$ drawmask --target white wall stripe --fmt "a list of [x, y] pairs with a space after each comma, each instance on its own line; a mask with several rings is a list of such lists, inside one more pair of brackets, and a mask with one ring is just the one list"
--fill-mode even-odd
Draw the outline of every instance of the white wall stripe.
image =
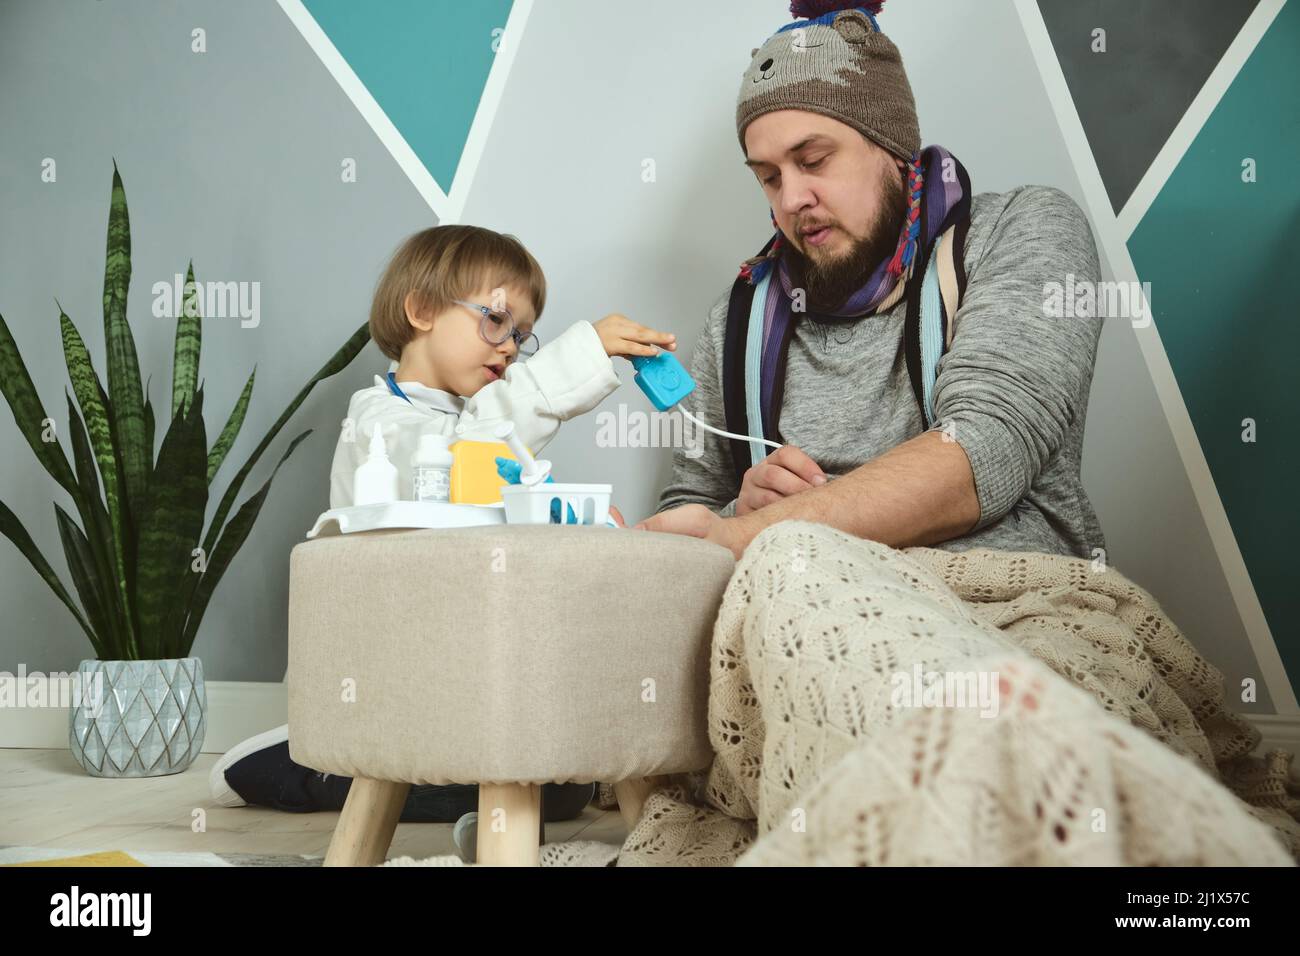
[[533, 0], [514, 0], [498, 46], [497, 52], [459, 162], [451, 189], [446, 222], [459, 223], [467, 199], [501, 99], [533, 6]]
[[1202, 87], [1119, 213], [1118, 218], [1121, 234], [1126, 241], [1130, 238], [1200, 131], [1287, 0], [1261, 0]]
[[[1300, 714], [1295, 691], [1290, 682], [1191, 421], [1154, 322], [1134, 331], [1191, 485], [1261, 671], [1261, 677], [1279, 714]], [[1043, 19], [1035, 0], [1013, 0], [1084, 193], [1086, 208], [1099, 235], [1116, 280], [1134, 283], [1139, 279], [1127, 247], [1127, 239], [1114, 212]]]
[[300, 0], [279, 0], [279, 4], [294, 25], [397, 162], [400, 167], [442, 223], [449, 209], [448, 197], [331, 41]]

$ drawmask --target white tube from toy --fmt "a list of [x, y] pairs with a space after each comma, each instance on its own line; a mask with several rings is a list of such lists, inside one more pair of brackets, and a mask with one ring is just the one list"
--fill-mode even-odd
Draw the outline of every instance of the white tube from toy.
[[691, 414], [680, 402], [677, 407], [681, 410], [683, 415], [698, 426], [723, 437], [741, 440], [747, 442], [758, 442], [777, 449], [784, 447], [778, 443], [769, 440], [736, 434], [720, 430], [706, 424]]

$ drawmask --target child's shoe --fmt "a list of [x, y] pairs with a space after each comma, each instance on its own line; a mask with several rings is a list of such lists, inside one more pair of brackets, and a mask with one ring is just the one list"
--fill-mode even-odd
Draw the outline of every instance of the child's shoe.
[[352, 778], [323, 773], [296, 763], [289, 755], [288, 729], [285, 725], [241, 742], [221, 757], [210, 771], [209, 784], [212, 798], [221, 805], [231, 807], [254, 805], [290, 812], [338, 811], [343, 808]]
[[247, 805], [248, 801], [231, 785], [231, 781], [227, 779], [226, 772], [237, 763], [254, 754], [288, 741], [288, 728], [286, 724], [255, 736], [237, 744], [220, 757], [211, 769], [209, 779], [210, 792], [214, 801], [223, 806], [236, 807]]

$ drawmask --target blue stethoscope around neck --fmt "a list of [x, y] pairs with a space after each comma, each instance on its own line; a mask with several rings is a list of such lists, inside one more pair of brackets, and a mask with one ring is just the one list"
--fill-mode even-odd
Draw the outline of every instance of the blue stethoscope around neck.
[[387, 381], [391, 391], [395, 395], [405, 400], [410, 404], [414, 404], [411, 400], [400, 388], [397, 384], [395, 378], [395, 372], [389, 371], [386, 376]]
[[[386, 381], [392, 394], [401, 398], [416, 409], [425, 410], [435, 410], [453, 413], [458, 413], [462, 411], [461, 405], [457, 403], [455, 396], [449, 396], [445, 404], [440, 404], [441, 399], [435, 398], [431, 400], [426, 398], [424, 404], [417, 403], [406, 394], [396, 382], [395, 372], [389, 371], [386, 375]], [[440, 390], [433, 390], [436, 396]], [[449, 394], [444, 392], [440, 394]]]

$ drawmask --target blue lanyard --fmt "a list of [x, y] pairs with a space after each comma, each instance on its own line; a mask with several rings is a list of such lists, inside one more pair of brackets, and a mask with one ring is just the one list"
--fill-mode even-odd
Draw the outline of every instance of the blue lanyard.
[[395, 372], [389, 371], [386, 376], [391, 392], [395, 395], [405, 400], [410, 404], [414, 404], [406, 394], [400, 389], [395, 380]]

